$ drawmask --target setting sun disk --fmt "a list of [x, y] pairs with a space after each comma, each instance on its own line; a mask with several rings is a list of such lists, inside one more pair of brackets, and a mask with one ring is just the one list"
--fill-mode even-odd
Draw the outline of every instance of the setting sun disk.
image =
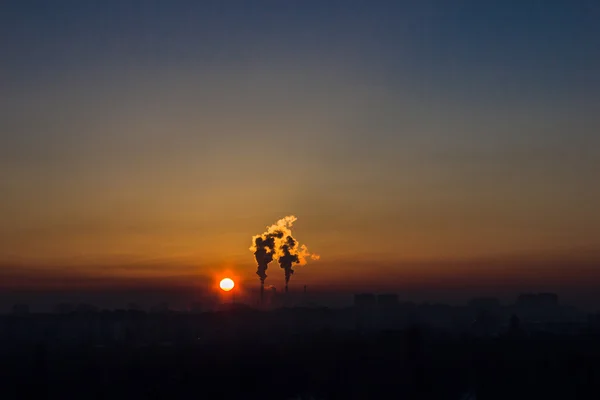
[[224, 291], [229, 291], [233, 289], [235, 285], [233, 280], [229, 278], [225, 278], [221, 280], [219, 284], [220, 288]]

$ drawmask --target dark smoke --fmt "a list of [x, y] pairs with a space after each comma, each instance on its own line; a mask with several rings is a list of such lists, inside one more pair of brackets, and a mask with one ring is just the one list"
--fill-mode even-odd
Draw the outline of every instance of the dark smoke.
[[256, 273], [260, 278], [262, 285], [267, 277], [266, 270], [268, 269], [268, 265], [273, 259], [275, 252], [275, 240], [283, 237], [283, 232], [275, 232], [267, 234], [264, 236], [259, 236], [255, 237], [254, 245], [256, 249], [254, 253], [257, 264], [257, 271]]
[[295, 247], [296, 247], [297, 243], [295, 239], [291, 236], [287, 236], [281, 243], [280, 249], [280, 255], [278, 259], [281, 268], [284, 269], [285, 275], [285, 291], [288, 292], [288, 284], [290, 279], [294, 272], [292, 268], [294, 264], [300, 263], [300, 260]]
[[305, 265], [308, 259], [317, 260], [321, 257], [310, 253], [305, 245], [299, 245], [298, 241], [292, 236], [291, 228], [297, 217], [290, 215], [279, 220], [274, 224], [267, 228], [265, 232], [261, 234], [253, 236], [251, 250], [254, 254], [257, 264], [257, 274], [260, 278], [261, 284], [261, 300], [264, 292], [264, 283], [267, 276], [266, 272], [269, 264], [272, 260], [277, 260], [285, 273], [285, 286], [286, 292], [291, 275], [295, 272], [292, 268], [295, 264], [301, 265]]

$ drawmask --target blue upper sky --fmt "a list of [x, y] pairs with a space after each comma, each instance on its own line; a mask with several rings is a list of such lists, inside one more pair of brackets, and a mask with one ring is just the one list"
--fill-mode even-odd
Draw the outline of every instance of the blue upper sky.
[[593, 0], [521, 1], [283, 1], [68, 1], [25, 1], [3, 1], [0, 16], [0, 39], [3, 51], [2, 66], [23, 79], [42, 68], [75, 68], [89, 62], [118, 62], [126, 57], [139, 58], [147, 62], [184, 62], [192, 60], [234, 60], [242, 62], [265, 53], [282, 54], [294, 50], [316, 54], [327, 53], [350, 58], [368, 57], [372, 68], [379, 68], [388, 75], [393, 75], [394, 67], [409, 65], [420, 76], [442, 79], [452, 72], [464, 78], [478, 70], [495, 71], [521, 81], [544, 85], [590, 85], [599, 66], [600, 30], [600, 6]]

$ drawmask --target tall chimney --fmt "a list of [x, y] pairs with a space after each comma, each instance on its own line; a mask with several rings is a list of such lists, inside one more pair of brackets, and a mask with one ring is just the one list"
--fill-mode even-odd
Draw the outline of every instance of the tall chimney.
[[263, 306], [264, 298], [264, 282], [261, 282], [260, 291], [260, 304], [261, 308]]

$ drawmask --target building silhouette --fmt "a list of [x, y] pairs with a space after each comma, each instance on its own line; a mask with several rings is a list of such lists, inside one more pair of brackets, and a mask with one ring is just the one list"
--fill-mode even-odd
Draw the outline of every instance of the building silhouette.
[[363, 293], [359, 294], [354, 294], [354, 307], [359, 310], [370, 310], [375, 308], [377, 304], [377, 299], [375, 295], [371, 293]]
[[399, 303], [398, 296], [397, 294], [381, 294], [377, 296], [377, 305], [381, 308], [394, 308], [398, 307]]

